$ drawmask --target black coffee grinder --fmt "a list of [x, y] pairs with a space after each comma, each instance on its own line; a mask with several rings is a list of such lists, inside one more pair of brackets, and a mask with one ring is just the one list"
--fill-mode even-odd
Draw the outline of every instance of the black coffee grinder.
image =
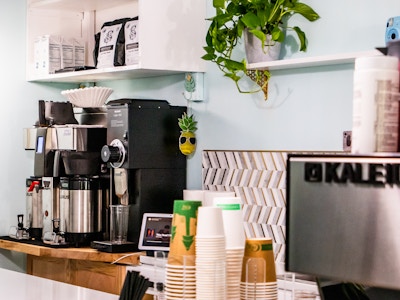
[[172, 213], [174, 199], [182, 199], [182, 192], [186, 187], [186, 157], [179, 151], [179, 142], [180, 130], [177, 122], [187, 107], [171, 106], [167, 101], [161, 100], [118, 99], [107, 103], [107, 144], [102, 149], [101, 155], [104, 162], [108, 163], [111, 169], [113, 184], [111, 198], [114, 204], [124, 204], [129, 206], [128, 236], [126, 245], [115, 245], [103, 242], [97, 243], [92, 243], [92, 247], [108, 252], [136, 251], [139, 238], [143, 213]]

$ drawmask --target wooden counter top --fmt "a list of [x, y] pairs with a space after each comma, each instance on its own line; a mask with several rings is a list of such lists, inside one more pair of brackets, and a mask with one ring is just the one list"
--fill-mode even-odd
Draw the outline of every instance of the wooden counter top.
[[135, 265], [139, 264], [140, 255], [146, 255], [145, 252], [112, 253], [102, 252], [95, 249], [86, 247], [78, 248], [53, 248], [23, 243], [16, 241], [0, 240], [0, 248], [25, 253], [31, 255], [43, 257], [47, 257], [71, 259], [112, 263], [116, 262], [123, 264]]

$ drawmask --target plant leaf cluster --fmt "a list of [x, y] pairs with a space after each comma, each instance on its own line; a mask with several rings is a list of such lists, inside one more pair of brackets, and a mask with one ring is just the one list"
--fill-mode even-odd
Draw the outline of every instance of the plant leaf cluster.
[[197, 121], [194, 120], [194, 118], [193, 114], [191, 115], [187, 115], [185, 111], [182, 116], [182, 118], [178, 118], [178, 124], [180, 128], [181, 128], [183, 132], [195, 132], [197, 129]]
[[[268, 35], [270, 35], [272, 40], [278, 42], [283, 42], [285, 37], [285, 29], [291, 29], [295, 31], [300, 43], [300, 51], [307, 51], [307, 41], [305, 33], [297, 26], [284, 28], [284, 25], [291, 16], [299, 14], [311, 22], [316, 21], [320, 16], [309, 6], [297, 0], [213, 0], [213, 5], [217, 15], [207, 20], [211, 21], [206, 36], [206, 45], [204, 49], [206, 52], [202, 59], [216, 63], [225, 76], [232, 79], [240, 92], [245, 92], [240, 89], [238, 82], [246, 73], [246, 62], [245, 58], [240, 60], [232, 58], [233, 52], [238, 43], [241, 39], [245, 29], [261, 40], [263, 49]], [[264, 71], [264, 74], [258, 74], [258, 76], [270, 76], [269, 71]]]

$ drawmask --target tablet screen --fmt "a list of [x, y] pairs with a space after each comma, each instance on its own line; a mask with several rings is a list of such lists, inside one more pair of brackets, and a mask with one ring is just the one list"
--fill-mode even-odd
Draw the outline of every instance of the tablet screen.
[[154, 213], [145, 213], [143, 216], [138, 249], [142, 250], [165, 251], [169, 251], [169, 247], [171, 234], [172, 214]]

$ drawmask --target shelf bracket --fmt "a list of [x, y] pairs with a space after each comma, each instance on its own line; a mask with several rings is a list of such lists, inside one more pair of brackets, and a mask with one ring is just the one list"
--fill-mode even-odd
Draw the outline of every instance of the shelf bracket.
[[200, 102], [205, 100], [204, 97], [204, 73], [196, 72], [195, 73], [187, 72], [186, 74], [185, 72], [184, 87], [184, 91], [183, 95], [187, 101]]

